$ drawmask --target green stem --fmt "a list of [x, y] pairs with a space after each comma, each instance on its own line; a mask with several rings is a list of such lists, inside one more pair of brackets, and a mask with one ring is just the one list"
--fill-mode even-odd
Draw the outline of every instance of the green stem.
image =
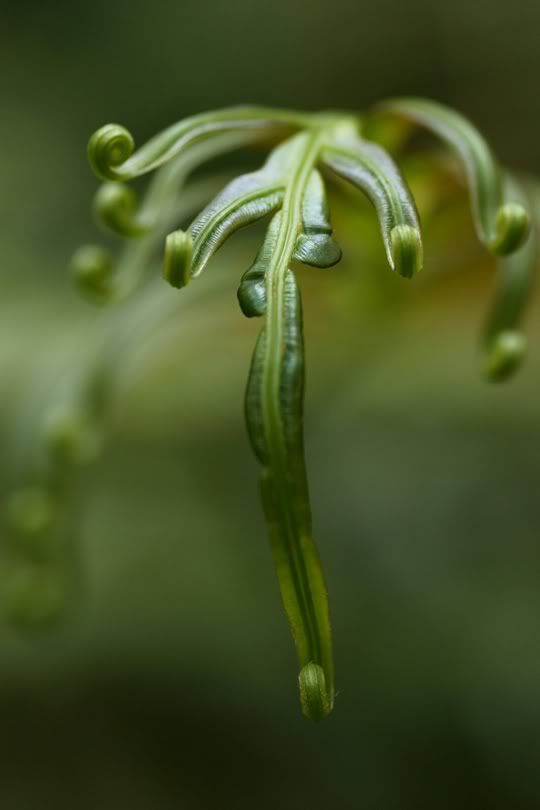
[[[263, 490], [267, 514], [271, 528], [273, 552], [285, 608], [290, 621], [301, 665], [300, 686], [304, 712], [314, 719], [319, 719], [331, 710], [333, 702], [333, 666], [326, 590], [318, 553], [311, 536], [311, 520], [307, 479], [303, 454], [302, 424], [303, 374], [303, 352], [302, 329], [299, 301], [292, 304], [297, 323], [289, 323], [291, 302], [287, 290], [287, 278], [298, 235], [302, 228], [302, 202], [311, 173], [317, 161], [322, 143], [322, 130], [300, 135], [298, 157], [292, 169], [285, 192], [276, 246], [266, 275], [267, 295], [267, 308], [261, 382], [262, 400], [261, 405], [264, 433], [267, 438], [267, 468], [263, 476]], [[292, 413], [292, 426], [284, 405], [284, 387], [299, 373], [299, 411], [297, 419]], [[318, 705], [313, 705], [312, 695], [314, 690], [323, 693]]]

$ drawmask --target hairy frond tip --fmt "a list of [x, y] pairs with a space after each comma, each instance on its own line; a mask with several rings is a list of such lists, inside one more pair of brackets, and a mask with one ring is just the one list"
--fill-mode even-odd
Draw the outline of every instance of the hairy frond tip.
[[420, 234], [417, 229], [410, 225], [404, 224], [395, 226], [392, 230], [390, 237], [393, 268], [398, 274], [405, 278], [411, 279], [418, 272], [422, 269], [423, 261], [423, 252]]
[[192, 239], [189, 233], [181, 230], [177, 230], [168, 235], [166, 239], [163, 268], [163, 276], [170, 285], [178, 289], [182, 288], [190, 281], [191, 275]]
[[526, 356], [527, 350], [527, 341], [525, 336], [520, 332], [513, 330], [506, 330], [499, 333], [493, 340], [489, 349], [485, 366], [485, 377], [491, 382], [502, 382], [510, 378], [521, 366]]
[[516, 251], [526, 240], [530, 231], [530, 216], [526, 209], [518, 203], [511, 202], [502, 206], [497, 213], [495, 228], [496, 233], [490, 247], [493, 252], [499, 255], [507, 255]]
[[111, 295], [111, 282], [113, 271], [113, 264], [110, 252], [101, 247], [93, 245], [86, 245], [78, 249], [73, 256], [71, 262], [71, 269], [76, 283], [83, 294], [95, 301], [102, 302], [106, 301]]
[[135, 147], [135, 142], [130, 132], [122, 126], [117, 124], [107, 124], [96, 131], [91, 137], [88, 144], [88, 159], [93, 170], [98, 177], [104, 180], [115, 180], [119, 179], [116, 169], [120, 166], [133, 154]]
[[302, 710], [305, 717], [316, 722], [321, 720], [328, 716], [332, 710], [333, 706], [333, 696], [329, 695], [324, 670], [320, 665], [313, 662], [310, 662], [302, 668], [299, 675], [299, 680], [300, 698]]
[[140, 236], [148, 232], [148, 228], [143, 225], [137, 218], [138, 204], [137, 196], [134, 190], [122, 183], [107, 181], [98, 190], [94, 199], [94, 210], [97, 217], [105, 226], [118, 235], [126, 237], [135, 237]]

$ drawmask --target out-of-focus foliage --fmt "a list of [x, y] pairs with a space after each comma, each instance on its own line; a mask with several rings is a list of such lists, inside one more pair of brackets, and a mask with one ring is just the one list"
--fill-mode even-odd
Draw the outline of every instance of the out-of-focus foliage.
[[[240, 397], [254, 326], [238, 317], [233, 303], [238, 269], [247, 266], [256, 243], [241, 238], [221, 255], [225, 289], [169, 325], [136, 351], [120, 378], [110, 447], [85, 481], [84, 598], [68, 624], [54, 634], [24, 641], [2, 630], [0, 803], [7, 808], [213, 808], [336, 807], [537, 809], [540, 787], [536, 764], [540, 726], [538, 542], [538, 305], [529, 312], [530, 359], [511, 387], [493, 390], [479, 381], [474, 346], [493, 266], [476, 245], [466, 203], [446, 178], [447, 204], [423, 219], [427, 237], [425, 274], [407, 290], [385, 268], [373, 223], [334, 202], [334, 221], [346, 258], [335, 276], [303, 274], [309, 368], [307, 430], [314, 505], [335, 606], [334, 639], [341, 671], [334, 719], [316, 731], [295, 715], [294, 693], [282, 671], [295, 672], [280, 615], [241, 417]], [[96, 121], [120, 118], [143, 136], [186, 113], [247, 99], [301, 107], [364, 107], [372, 99], [408, 92], [435, 96], [464, 110], [487, 132], [505, 161], [523, 170], [538, 170], [538, 114], [534, 82], [540, 66], [536, 40], [540, 11], [535, 2], [518, 2], [511, 16], [503, 3], [384, 3], [369, 8], [352, 3], [312, 4], [310, 16], [283, 1], [265, 19], [265, 36], [280, 55], [247, 73], [245, 60], [261, 52], [261, 7], [252, 5], [148, 4], [4, 4], [0, 30], [2, 74], [7, 80], [0, 133], [2, 236], [0, 347], [3, 487], [9, 479], [7, 451], [22, 410], [39, 411], [36, 385], [48, 394], [94, 317], [67, 287], [66, 263], [73, 247], [90, 236], [86, 204], [94, 185], [79, 156]], [[422, 215], [429, 208], [429, 189], [411, 172]]]

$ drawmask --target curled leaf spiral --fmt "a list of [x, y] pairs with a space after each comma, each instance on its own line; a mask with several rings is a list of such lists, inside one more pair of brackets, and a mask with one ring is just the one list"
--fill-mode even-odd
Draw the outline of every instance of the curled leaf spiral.
[[115, 180], [119, 179], [115, 170], [125, 162], [133, 153], [135, 149], [135, 142], [130, 132], [123, 126], [116, 124], [107, 124], [96, 131], [91, 137], [88, 144], [88, 156], [90, 164], [96, 175], [104, 180]]

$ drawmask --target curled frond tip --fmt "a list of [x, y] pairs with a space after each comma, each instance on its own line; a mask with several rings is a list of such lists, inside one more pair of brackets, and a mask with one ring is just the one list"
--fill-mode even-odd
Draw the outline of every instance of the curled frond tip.
[[330, 714], [333, 704], [332, 697], [328, 694], [328, 690], [324, 670], [320, 665], [313, 662], [310, 662], [300, 670], [299, 679], [300, 699], [303, 713], [309, 719], [316, 721], [320, 721]]
[[78, 249], [73, 256], [71, 262], [71, 269], [76, 282], [81, 291], [92, 298], [101, 301], [105, 300], [110, 296], [111, 288], [111, 279], [113, 271], [113, 263], [110, 254], [106, 249], [92, 245], [87, 245]]
[[516, 251], [525, 241], [529, 235], [530, 227], [530, 216], [524, 207], [517, 203], [512, 202], [502, 205], [497, 214], [495, 226], [495, 236], [490, 246], [492, 251], [499, 255], [507, 255]]
[[134, 237], [142, 235], [148, 230], [137, 218], [138, 203], [136, 194], [133, 189], [121, 183], [108, 181], [99, 188], [94, 199], [94, 209], [98, 219], [112, 231], [122, 236], [129, 237]]
[[393, 269], [403, 277], [410, 279], [422, 268], [423, 258], [423, 254], [421, 238], [418, 230], [410, 225], [404, 224], [400, 224], [393, 228], [390, 236], [393, 265]]
[[191, 273], [192, 241], [190, 234], [181, 230], [177, 230], [168, 235], [166, 240], [163, 269], [163, 276], [172, 286], [179, 289], [185, 286], [189, 282]]
[[105, 180], [114, 180], [119, 179], [115, 170], [133, 154], [135, 147], [135, 142], [130, 132], [122, 126], [117, 124], [107, 124], [96, 131], [91, 137], [88, 144], [88, 156], [91, 167], [98, 177]]
[[506, 330], [499, 333], [494, 339], [488, 352], [485, 368], [485, 377], [492, 382], [501, 382], [506, 380], [516, 372], [522, 364], [526, 356], [527, 350], [527, 341], [525, 336], [520, 332], [513, 330]]

